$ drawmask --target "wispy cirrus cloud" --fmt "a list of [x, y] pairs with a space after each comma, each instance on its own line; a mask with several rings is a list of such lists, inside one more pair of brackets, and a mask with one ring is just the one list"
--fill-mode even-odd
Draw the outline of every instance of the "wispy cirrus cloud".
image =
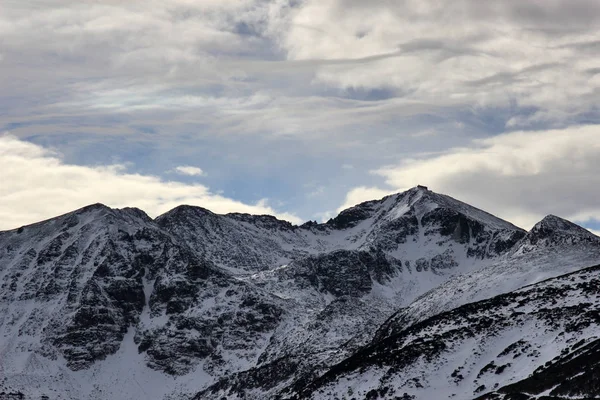
[[[259, 121], [255, 113], [264, 112], [271, 116], [254, 130], [276, 133], [290, 124], [288, 103], [299, 113], [309, 110], [314, 119], [309, 127], [319, 128], [331, 112], [343, 112], [346, 104], [323, 101], [332, 94], [343, 99], [353, 90], [377, 91], [386, 88], [393, 95], [385, 101], [406, 115], [424, 115], [442, 108], [465, 109], [492, 107], [513, 108], [510, 126], [525, 126], [542, 121], [555, 124], [570, 123], [580, 114], [594, 112], [600, 79], [588, 73], [598, 62], [594, 44], [599, 41], [597, 26], [599, 10], [596, 1], [509, 1], [494, 5], [468, 0], [444, 4], [411, 0], [395, 2], [373, 1], [366, 6], [350, 0], [306, 1], [301, 2], [240, 0], [197, 4], [185, 1], [82, 4], [70, 1], [28, 4], [11, 1], [4, 4], [0, 24], [4, 60], [0, 66], [5, 90], [25, 95], [29, 117], [49, 112], [77, 111], [82, 114], [100, 109], [142, 113], [149, 108], [168, 108], [184, 115], [188, 110], [215, 106], [215, 129], [243, 131], [247, 119]], [[354, 106], [372, 119], [385, 118], [385, 108]], [[361, 118], [339, 119], [339, 125], [363, 124]], [[518, 107], [535, 109], [535, 113], [518, 111]], [[421, 104], [420, 108], [406, 108], [411, 103]], [[207, 123], [202, 119], [194, 118], [193, 123]]]

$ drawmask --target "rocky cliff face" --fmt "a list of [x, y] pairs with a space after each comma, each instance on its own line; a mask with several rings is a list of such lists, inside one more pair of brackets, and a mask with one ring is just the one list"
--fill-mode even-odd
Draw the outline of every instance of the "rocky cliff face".
[[174, 375], [186, 374], [203, 362], [207, 371], [216, 375], [241, 369], [253, 363], [266, 343], [269, 334], [280, 322], [286, 310], [285, 301], [228, 275], [160, 227], [138, 209], [113, 210], [100, 205], [95, 205], [55, 219], [21, 229], [2, 233], [0, 240], [2, 252], [2, 295], [0, 319], [4, 371], [8, 375], [13, 368], [30, 368], [30, 363], [19, 358], [28, 354], [41, 355], [47, 360], [64, 361], [66, 367], [73, 371], [87, 369], [117, 352], [122, 345], [129, 330], [136, 331], [133, 340], [147, 367]]
[[390, 335], [408, 325], [416, 323], [441, 312], [446, 311], [467, 303], [480, 300], [503, 293], [565, 273], [571, 272], [594, 264], [600, 260], [600, 239], [586, 230], [566, 220], [553, 216], [548, 216], [538, 223], [521, 240], [517, 242], [507, 254], [491, 264], [471, 272], [452, 278], [418, 298], [407, 307], [400, 310], [395, 314], [380, 329], [377, 335]]
[[[356, 354], [365, 354], [371, 343], [388, 341], [409, 329], [462, 306], [597, 263], [600, 256], [600, 238], [558, 217], [547, 217], [528, 233], [479, 209], [420, 187], [395, 195], [357, 205], [324, 224], [311, 223], [295, 226], [270, 216], [238, 214], [219, 215], [198, 207], [181, 206], [153, 220], [138, 209], [115, 210], [98, 204], [46, 221], [0, 234], [0, 389], [38, 395], [52, 393], [62, 399], [100, 399], [104, 398], [175, 399], [266, 399], [284, 396], [309, 397], [333, 382], [323, 378]], [[432, 328], [413, 334], [415, 340], [425, 340]], [[415, 357], [427, 351], [416, 345]], [[446, 343], [443, 334], [434, 344]], [[311, 384], [311, 393], [299, 388]]]
[[2, 324], [4, 336], [13, 335], [21, 346], [30, 346], [25, 337], [39, 338], [38, 351], [45, 356], [53, 358], [64, 357], [68, 367], [75, 370], [88, 367], [92, 363], [117, 350], [129, 325], [136, 323], [144, 306], [144, 295], [142, 281], [143, 269], [138, 268], [141, 258], [134, 250], [132, 226], [148, 224], [151, 220], [138, 210], [115, 211], [100, 205], [94, 205], [65, 216], [4, 234], [0, 238], [2, 254]]

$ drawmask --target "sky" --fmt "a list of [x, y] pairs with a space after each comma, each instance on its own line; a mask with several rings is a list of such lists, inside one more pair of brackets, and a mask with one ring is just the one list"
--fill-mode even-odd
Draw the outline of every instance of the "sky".
[[485, 210], [527, 229], [548, 214], [564, 217], [596, 231], [600, 229], [600, 4], [598, 0], [369, 0], [131, 0], [127, 1], [1, 0], [0, 5], [0, 229], [12, 229], [98, 202], [114, 207], [138, 206], [154, 217], [180, 204], [199, 205], [221, 214], [234, 211], [274, 215], [295, 222], [326, 220], [347, 207], [421, 184]]

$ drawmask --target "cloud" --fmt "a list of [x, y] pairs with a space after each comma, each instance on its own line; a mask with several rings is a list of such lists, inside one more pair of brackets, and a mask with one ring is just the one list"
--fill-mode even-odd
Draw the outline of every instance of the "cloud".
[[200, 168], [192, 166], [179, 166], [175, 168], [175, 171], [180, 174], [190, 176], [205, 176], [205, 172]]
[[[41, 1], [2, 1], [0, 16], [0, 131], [7, 130], [23, 140], [56, 147], [65, 153], [64, 166], [109, 159], [117, 146], [120, 159], [158, 177], [174, 165], [191, 164], [202, 158], [202, 167], [223, 182], [239, 185], [239, 171], [246, 173], [242, 187], [265, 183], [259, 192], [275, 193], [307, 216], [335, 208], [349, 187], [360, 186], [365, 189], [351, 194], [346, 204], [389, 191], [368, 191], [389, 177], [364, 173], [378, 165], [399, 164], [406, 156], [433, 159], [450, 147], [468, 147], [473, 138], [484, 138], [514, 130], [532, 130], [532, 137], [544, 130], [562, 130], [575, 125], [600, 123], [600, 51], [600, 3], [596, 0], [507, 0], [503, 1], [371, 0], [226, 0], [108, 1], [85, 4], [71, 0]], [[302, 183], [315, 181], [327, 188], [327, 194], [307, 206]], [[154, 164], [149, 147], [162, 155]], [[337, 176], [324, 178], [333, 163]], [[91, 143], [102, 143], [90, 158]], [[130, 169], [121, 169], [113, 173], [125, 176]], [[352, 171], [338, 167], [343, 164], [353, 165]]]
[[[467, 110], [502, 107], [514, 111], [508, 127], [526, 127], [541, 122], [566, 125], [582, 114], [596, 113], [600, 78], [589, 73], [600, 63], [600, 54], [596, 51], [599, 35], [596, 22], [600, 20], [600, 7], [596, 1], [576, 0], [482, 2], [478, 0], [463, 0], [444, 4], [433, 0], [369, 1], [367, 13], [363, 3], [353, 0], [260, 1], [256, 0], [203, 1], [201, 5], [190, 1], [106, 2], [83, 6], [77, 2], [63, 0], [49, 3], [8, 2], [0, 16], [3, 61], [0, 66], [3, 93], [12, 99], [4, 121], [26, 114], [31, 118], [53, 112], [80, 116], [98, 112], [141, 113], [150, 109], [169, 109], [188, 122], [212, 127], [214, 132], [304, 135], [308, 132], [345, 128], [388, 117], [390, 108], [404, 116], [420, 115], [449, 107]], [[343, 98], [359, 92], [385, 91], [388, 97], [376, 107], [365, 108], [363, 102], [334, 102], [329, 97]]]
[[[447, 98], [467, 107], [532, 107], [540, 110], [532, 120], [522, 117], [512, 121], [513, 126], [528, 126], [541, 121], [557, 124], [571, 121], [575, 115], [596, 110], [600, 79], [590, 79], [588, 70], [598, 64], [600, 53], [596, 52], [599, 35], [600, 3], [586, 0], [521, 1], [483, 2], [476, 0], [464, 0], [447, 3], [415, 0], [368, 2], [368, 13], [364, 6], [353, 0], [307, 0], [291, 18], [290, 29], [283, 33], [283, 46], [293, 60], [340, 59], [364, 59], [372, 62], [343, 65], [322, 65], [316, 72], [318, 82], [332, 86], [362, 88], [393, 87], [406, 98], [438, 106]], [[394, 56], [379, 58], [380, 53]]]
[[156, 216], [182, 204], [199, 205], [217, 213], [240, 212], [259, 214], [271, 214], [295, 223], [301, 222], [294, 214], [276, 212], [264, 199], [253, 205], [244, 203], [213, 193], [205, 186], [195, 184], [191, 185], [178, 182], [166, 181], [154, 176], [127, 173], [124, 165], [111, 165], [90, 167], [67, 164], [62, 161], [60, 155], [42, 147], [22, 141], [11, 135], [2, 135], [0, 139], [0, 169], [2, 173], [2, 185], [0, 185], [0, 229], [9, 229], [52, 217], [93, 203], [100, 202], [112, 207], [134, 206], [142, 209], [152, 216]]
[[598, 220], [600, 216], [600, 204], [598, 200], [600, 193], [600, 126], [593, 125], [554, 130], [529, 132], [519, 131], [474, 141], [470, 147], [451, 148], [444, 154], [422, 159], [406, 160], [402, 163], [377, 169], [372, 173], [384, 177], [389, 189], [359, 187], [349, 192], [342, 208], [370, 198], [380, 197], [385, 194], [404, 190], [422, 183], [437, 192], [447, 194], [490, 212], [525, 228], [529, 228], [547, 214], [554, 214], [576, 221]]

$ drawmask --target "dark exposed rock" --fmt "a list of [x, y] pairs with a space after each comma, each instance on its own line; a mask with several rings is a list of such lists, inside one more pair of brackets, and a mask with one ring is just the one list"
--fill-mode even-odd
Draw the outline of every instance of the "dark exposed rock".
[[350, 228], [356, 226], [360, 222], [367, 219], [372, 215], [370, 211], [373, 211], [369, 206], [375, 202], [371, 202], [367, 203], [364, 203], [358, 206], [342, 211], [339, 215], [331, 219], [326, 223], [335, 229], [345, 229]]
[[480, 398], [481, 400], [494, 398], [507, 399], [512, 397], [521, 396], [528, 399], [550, 390], [550, 398], [560, 399], [583, 398], [595, 398], [600, 392], [600, 340], [594, 340], [584, 345], [566, 348], [564, 352], [546, 365], [541, 366], [530, 376], [516, 383], [501, 388], [494, 392]]
[[277, 272], [282, 279], [292, 279], [317, 288], [326, 293], [330, 293], [336, 296], [359, 296], [370, 291], [374, 280], [381, 283], [391, 276], [396, 274], [402, 262], [388, 259], [382, 251], [359, 251], [339, 250], [333, 252], [305, 258], [294, 262], [288, 267]]

